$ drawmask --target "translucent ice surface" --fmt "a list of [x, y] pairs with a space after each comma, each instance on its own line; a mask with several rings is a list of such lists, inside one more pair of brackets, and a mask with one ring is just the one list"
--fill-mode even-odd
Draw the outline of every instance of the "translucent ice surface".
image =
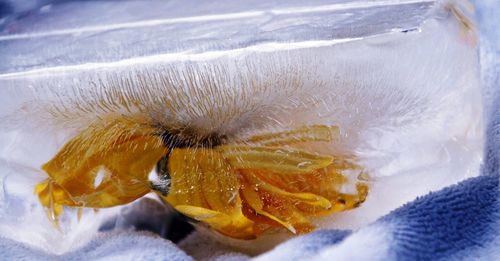
[[[340, 136], [332, 142], [303, 144], [302, 149], [330, 155], [352, 155], [368, 175], [369, 191], [366, 201], [357, 208], [313, 220], [318, 227], [354, 229], [367, 224], [416, 197], [479, 174], [483, 148], [483, 121], [481, 91], [478, 82], [478, 62], [473, 18], [466, 3], [447, 1], [326, 1], [248, 2], [243, 6], [231, 1], [207, 3], [149, 1], [151, 5], [141, 5], [137, 0], [118, 4], [113, 1], [63, 3], [45, 6], [24, 17], [10, 17], [0, 36], [0, 114], [0, 174], [2, 185], [0, 197], [0, 235], [31, 244], [51, 252], [64, 252], [90, 239], [106, 215], [115, 213], [118, 208], [107, 209], [96, 214], [87, 209], [78, 223], [76, 213], [66, 212], [59, 230], [52, 226], [33, 192], [35, 184], [48, 176], [39, 167], [51, 159], [67, 141], [94, 122], [111, 114], [128, 116], [140, 114], [153, 122], [166, 125], [181, 124], [201, 133], [217, 133], [235, 142], [251, 134], [292, 129], [315, 125], [338, 126]], [[239, 246], [266, 244], [287, 233], [270, 233], [251, 241], [230, 241]], [[352, 185], [339, 188], [341, 193], [352, 193]], [[346, 178], [355, 180], [358, 176], [345, 173]]]

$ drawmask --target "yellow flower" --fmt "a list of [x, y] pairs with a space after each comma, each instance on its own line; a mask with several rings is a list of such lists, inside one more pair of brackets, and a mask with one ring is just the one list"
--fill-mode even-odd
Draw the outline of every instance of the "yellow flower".
[[[49, 211], [49, 216], [55, 220], [62, 212], [62, 206], [102, 208], [128, 203], [151, 191], [147, 176], [160, 159], [167, 156], [166, 166], [171, 184], [167, 194], [161, 196], [179, 212], [193, 219], [204, 223], [220, 233], [234, 238], [251, 239], [272, 228], [284, 228], [293, 233], [304, 233], [313, 229], [312, 218], [356, 207], [364, 200], [368, 192], [367, 185], [361, 182], [355, 183], [356, 193], [350, 194], [340, 193], [342, 187], [349, 182], [342, 173], [348, 170], [362, 172], [361, 168], [349, 157], [339, 155], [333, 156], [311, 153], [293, 146], [308, 142], [330, 142], [338, 132], [337, 128], [321, 125], [308, 126], [289, 131], [253, 136], [243, 141], [209, 147], [165, 148], [156, 130], [136, 119], [114, 119], [105, 124], [97, 124], [89, 127], [66, 144], [56, 156], [42, 167], [49, 175], [49, 179], [37, 185], [36, 190], [41, 202]], [[99, 172], [104, 176], [102, 182], [96, 185], [96, 177]]]
[[[34, 188], [41, 202], [48, 209], [48, 215], [53, 221], [57, 221], [57, 217], [62, 213], [62, 206], [100, 208], [121, 205], [132, 201], [150, 192], [148, 176], [157, 161], [168, 152], [159, 138], [152, 135], [152, 129], [137, 119], [114, 118], [103, 122], [99, 121], [87, 128], [72, 139], [57, 153], [55, 157], [41, 167], [50, 176]], [[95, 183], [99, 175], [101, 179], [100, 184]]]

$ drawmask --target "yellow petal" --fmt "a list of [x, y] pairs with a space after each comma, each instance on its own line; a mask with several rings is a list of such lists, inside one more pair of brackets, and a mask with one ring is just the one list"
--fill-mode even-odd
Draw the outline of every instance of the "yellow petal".
[[37, 194], [42, 205], [46, 207], [46, 211], [47, 215], [52, 222], [57, 225], [59, 216], [62, 215], [63, 209], [62, 204], [68, 205], [72, 205], [74, 204], [65, 191], [56, 184], [50, 179], [46, 179], [45, 181], [38, 183], [35, 187], [35, 193]]
[[169, 194], [166, 198], [167, 202], [180, 212], [196, 220], [206, 223], [216, 230], [224, 234], [237, 238], [247, 238], [255, 236], [252, 229], [253, 222], [243, 215], [241, 205], [241, 200], [239, 196], [239, 182], [236, 174], [229, 164], [227, 163], [219, 152], [209, 149], [203, 149], [189, 148], [187, 149], [173, 149], [170, 154], [168, 164], [169, 172], [171, 179], [171, 186]]
[[185, 205], [178, 205], [174, 207], [176, 210], [185, 215], [198, 221], [204, 222], [210, 226], [214, 229], [222, 233], [230, 236], [234, 238], [249, 239], [254, 237], [252, 226], [253, 226], [253, 222], [248, 219], [240, 212], [236, 212], [232, 215], [227, 214], [213, 210], [200, 207]]
[[239, 189], [240, 185], [237, 176], [235, 172], [222, 156], [221, 154], [215, 151], [211, 150], [210, 153], [205, 153], [204, 157], [200, 157], [198, 163], [203, 174], [201, 187], [205, 198], [210, 208], [226, 213], [231, 213], [235, 211], [240, 212], [241, 203], [239, 199]]
[[171, 185], [168, 196], [166, 198], [167, 202], [174, 206], [179, 205], [187, 205], [208, 208], [210, 208], [204, 197], [201, 189], [202, 187], [204, 173], [198, 163], [202, 158], [206, 156], [201, 150], [191, 149], [174, 149], [169, 153], [168, 166], [168, 170], [171, 181]]
[[304, 142], [312, 142], [321, 141], [328, 142], [339, 136], [339, 131], [338, 127], [334, 126], [318, 125], [311, 125], [298, 128], [293, 130], [273, 133], [269, 133], [260, 135], [256, 135], [251, 137], [244, 142], [247, 143], [256, 143], [262, 146], [274, 146], [287, 145]]
[[196, 206], [213, 209], [221, 212], [228, 213], [234, 211], [237, 207], [239, 197], [238, 192], [240, 186], [235, 172], [218, 151], [210, 149], [202, 149], [190, 148], [188, 149], [173, 149], [169, 156], [168, 164], [169, 172], [171, 179], [171, 186], [167, 201], [175, 206], [179, 204]]
[[329, 156], [312, 154], [304, 151], [286, 148], [280, 149], [281, 148], [262, 147], [240, 146], [226, 145], [218, 148], [234, 169], [258, 169], [289, 174], [309, 173], [317, 169], [326, 167], [332, 162], [333, 158]]
[[[48, 173], [52, 181], [68, 194], [75, 205], [95, 208], [108, 207], [127, 203], [136, 199], [149, 192], [148, 176], [158, 160], [168, 151], [163, 147], [161, 138], [153, 135], [151, 128], [140, 120], [124, 119], [111, 119], [104, 122], [100, 121], [90, 126], [68, 142], [57, 154], [54, 158], [42, 166], [43, 170]], [[72, 205], [67, 202], [56, 202], [65, 205]], [[97, 178], [102, 178], [102, 182], [98, 185]]]

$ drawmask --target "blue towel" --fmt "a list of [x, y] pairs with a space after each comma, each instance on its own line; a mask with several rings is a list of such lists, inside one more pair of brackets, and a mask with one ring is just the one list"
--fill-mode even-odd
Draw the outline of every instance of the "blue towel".
[[[486, 155], [482, 175], [465, 181], [419, 198], [397, 209], [373, 223], [356, 231], [340, 230], [321, 230], [290, 240], [255, 258], [257, 260], [432, 260], [500, 260], [500, 90], [500, 32], [495, 14], [500, 9], [500, 5], [497, 0], [476, 0], [476, 5], [481, 33], [481, 50], [482, 82], [486, 91], [485, 104], [488, 117]], [[61, 256], [52, 255], [9, 239], [0, 238], [0, 260], [77, 260], [86, 259], [155, 260], [193, 260], [179, 246], [159, 236], [161, 229], [150, 229], [156, 233], [133, 231], [113, 231], [104, 232], [84, 246]], [[251, 257], [233, 252], [228, 248], [220, 246], [214, 255], [220, 260], [245, 260]]]
[[480, 260], [498, 260], [500, 256], [500, 212], [499, 181], [498, 175], [483, 175], [460, 183], [420, 198], [399, 208], [371, 225], [353, 233], [346, 231], [330, 230], [318, 231], [287, 242], [256, 259], [260, 260], [300, 260], [307, 259], [330, 260]]

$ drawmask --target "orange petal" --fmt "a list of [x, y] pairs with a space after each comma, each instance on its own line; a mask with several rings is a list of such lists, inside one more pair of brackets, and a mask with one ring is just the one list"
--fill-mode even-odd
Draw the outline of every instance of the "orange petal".
[[289, 199], [292, 201], [299, 202], [315, 207], [323, 209], [328, 209], [332, 206], [329, 200], [321, 196], [311, 193], [306, 193], [300, 192], [292, 193], [284, 190], [278, 187], [272, 185], [260, 179], [255, 176], [250, 172], [245, 172], [248, 174], [244, 176], [249, 180], [249, 182], [253, 184], [260, 189], [266, 190], [272, 194], [285, 198]]
[[248, 186], [246, 186], [242, 188], [242, 194], [244, 198], [246, 203], [258, 214], [266, 217], [274, 221], [287, 229], [291, 232], [295, 234], [296, 233], [296, 229], [294, 227], [291, 223], [281, 219], [264, 210], [264, 203], [260, 196], [258, 192], [256, 192], [253, 187]]

